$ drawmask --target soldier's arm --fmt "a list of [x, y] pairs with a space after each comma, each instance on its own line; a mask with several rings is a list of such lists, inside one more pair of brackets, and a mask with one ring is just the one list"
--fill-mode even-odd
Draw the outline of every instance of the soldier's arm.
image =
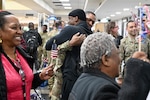
[[69, 50], [70, 52], [72, 48], [73, 47], [69, 45], [70, 40], [69, 42], [69, 40], [65, 42], [60, 45], [58, 45], [58, 49], [60, 53], [61, 51], [64, 52]]
[[51, 50], [51, 46], [52, 46], [54, 40], [55, 40], [57, 45], [60, 45], [68, 40], [70, 40], [72, 36], [78, 32], [78, 30], [76, 31], [71, 31], [75, 28], [71, 26], [68, 26], [66, 27], [60, 31], [61, 32], [48, 40], [45, 46], [46, 50]]

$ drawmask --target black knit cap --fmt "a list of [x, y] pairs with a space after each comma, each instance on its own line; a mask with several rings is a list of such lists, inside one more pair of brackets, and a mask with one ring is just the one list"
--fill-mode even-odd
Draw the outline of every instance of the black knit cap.
[[72, 11], [67, 15], [69, 16], [73, 16], [74, 17], [78, 16], [79, 19], [83, 21], [86, 21], [86, 17], [85, 12], [81, 9], [76, 9]]

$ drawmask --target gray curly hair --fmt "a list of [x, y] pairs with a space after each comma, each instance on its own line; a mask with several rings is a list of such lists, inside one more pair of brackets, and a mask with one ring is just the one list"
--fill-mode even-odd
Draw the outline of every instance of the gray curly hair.
[[81, 47], [80, 57], [81, 59], [81, 67], [96, 68], [98, 68], [101, 63], [101, 59], [104, 54], [108, 56], [112, 55], [111, 54], [112, 49], [116, 48], [115, 47], [114, 41], [112, 36], [110, 34], [97, 32], [98, 33], [94, 33], [88, 36], [84, 41]]

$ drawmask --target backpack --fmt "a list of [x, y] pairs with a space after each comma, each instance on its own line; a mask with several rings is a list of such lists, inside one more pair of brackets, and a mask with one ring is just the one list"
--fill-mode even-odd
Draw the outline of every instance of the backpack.
[[26, 52], [30, 54], [31, 54], [37, 51], [37, 49], [39, 45], [38, 39], [38, 35], [36, 34], [39, 34], [35, 31], [31, 31], [33, 30], [29, 31], [28, 31], [24, 33], [24, 39], [26, 43]]

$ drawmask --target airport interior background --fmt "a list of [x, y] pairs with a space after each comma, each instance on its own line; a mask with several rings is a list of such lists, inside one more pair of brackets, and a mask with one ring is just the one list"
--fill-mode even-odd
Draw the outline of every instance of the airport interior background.
[[[28, 30], [28, 24], [29, 22], [33, 22], [36, 26], [37, 27], [39, 32], [41, 31], [41, 26], [44, 24], [48, 25], [49, 29], [48, 31], [50, 31], [55, 20], [62, 20], [66, 22], [67, 24], [68, 20], [68, 13], [73, 10], [79, 8], [84, 10], [85, 11], [93, 11], [96, 15], [96, 19], [97, 17], [95, 24], [92, 28], [93, 32], [98, 30], [102, 32], [106, 30], [106, 26], [109, 21], [116, 21], [119, 27], [119, 34], [123, 36], [127, 35], [125, 30], [127, 21], [131, 19], [134, 20], [138, 20], [140, 17], [140, 8], [143, 8], [145, 13], [148, 15], [149, 21], [150, 19], [150, 10], [149, 12], [150, 6], [150, 0], [0, 0], [0, 9], [2, 10], [6, 10], [11, 12], [18, 17], [19, 20], [24, 30]], [[44, 90], [45, 91], [39, 91], [45, 94], [49, 92]], [[39, 89], [42, 90], [42, 88]]]
[[49, 32], [51, 28], [54, 21], [55, 20], [62, 20], [66, 22], [66, 24], [68, 20], [68, 16], [67, 16], [70, 11], [78, 8], [82, 9], [85, 11], [92, 11], [96, 14], [97, 20], [98, 21], [94, 24], [99, 24], [98, 27], [92, 27], [93, 31], [95, 31], [99, 29], [101, 31], [105, 31], [105, 27], [108, 21], [115, 21], [118, 23], [119, 29], [119, 34], [125, 36], [126, 34], [125, 30], [125, 26], [126, 22], [130, 19], [134, 19], [134, 20], [139, 17], [139, 11], [138, 9], [142, 6], [146, 5], [148, 8], [145, 9], [149, 10], [150, 6], [150, 0], [24, 0], [0, 0], [0, 8], [3, 10], [7, 10], [11, 12], [16, 15], [19, 19], [21, 23], [25, 30], [27, 29], [27, 24], [30, 22], [34, 22], [36, 25], [38, 29], [38, 31], [41, 31], [41, 24], [46, 24], [48, 25], [50, 29], [48, 30]]

